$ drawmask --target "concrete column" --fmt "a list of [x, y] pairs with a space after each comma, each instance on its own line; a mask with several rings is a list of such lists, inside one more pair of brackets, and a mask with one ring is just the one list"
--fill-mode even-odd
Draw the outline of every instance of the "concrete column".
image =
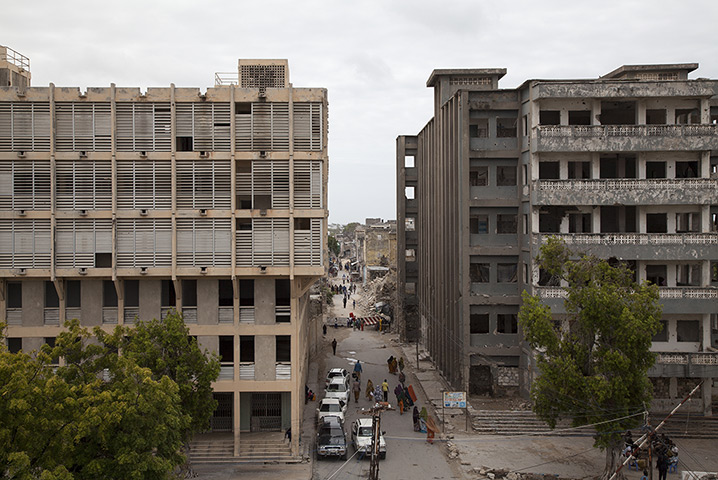
[[670, 377], [669, 382], [669, 398], [674, 399], [678, 397], [678, 390], [677, 377]]
[[701, 233], [711, 233], [711, 218], [710, 205], [703, 205], [701, 208]]
[[638, 179], [646, 179], [646, 161], [645, 156], [643, 152], [638, 152], [636, 160], [636, 173]]
[[[233, 455], [237, 458], [240, 454], [240, 392], [236, 390], [233, 393], [233, 448]], [[235, 365], [239, 364], [238, 360], [238, 356], [234, 358], [236, 358]], [[235, 354], [238, 350], [238, 347], [235, 347]]]
[[569, 219], [568, 215], [566, 215], [561, 218], [560, 228], [560, 232], [563, 233], [569, 233]]
[[637, 118], [637, 125], [646, 125], [646, 103], [645, 99], [637, 100], [637, 108], [636, 112]]
[[646, 214], [644, 210], [639, 207], [637, 214], [638, 220], [638, 232], [641, 233], [647, 233], [647, 227]]
[[592, 222], [592, 232], [595, 233], [600, 233], [601, 231], [601, 217], [600, 208], [592, 208], [591, 214], [592, 214], [591, 220]]
[[599, 118], [600, 118], [601, 110], [601, 101], [598, 99], [594, 99], [592, 103], [592, 109], [591, 124], [594, 125], [601, 125]]
[[666, 106], [666, 123], [667, 125], [671, 125], [675, 124], [675, 107], [671, 106]]
[[600, 153], [591, 153], [591, 179], [600, 179]]
[[701, 336], [702, 342], [702, 351], [708, 351], [708, 347], [711, 347], [711, 321], [710, 314], [702, 314], [702, 320], [701, 324], [702, 328]]
[[563, 180], [568, 179], [568, 160], [562, 158], [559, 162], [559, 168], [560, 170], [559, 174], [559, 178]]
[[710, 115], [710, 100], [705, 98], [700, 100], [700, 124], [711, 124]]
[[560, 111], [560, 125], [569, 125], [569, 113], [567, 109], [563, 108]]
[[710, 162], [711, 152], [709, 151], [705, 151], [701, 153], [700, 170], [700, 178], [710, 178], [711, 170]]

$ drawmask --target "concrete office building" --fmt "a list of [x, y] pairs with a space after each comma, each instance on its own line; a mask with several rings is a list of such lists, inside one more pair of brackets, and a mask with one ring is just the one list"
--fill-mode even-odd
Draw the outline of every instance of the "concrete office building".
[[[65, 319], [78, 318], [83, 325], [107, 327], [159, 317], [177, 309], [202, 347], [219, 353], [223, 367], [214, 388], [219, 405], [212, 421], [211, 430], [234, 432], [234, 455], [240, 454], [240, 432], [300, 429], [311, 328], [308, 323], [309, 287], [325, 274], [327, 210], [327, 89], [292, 87], [286, 60], [240, 60], [237, 74], [217, 74], [214, 88], [126, 88], [113, 85], [101, 88], [29, 87], [29, 69], [14, 56], [0, 55], [0, 78], [24, 74], [28, 83], [14, 81], [0, 88], [0, 320], [6, 322], [9, 350], [33, 351], [56, 337]], [[291, 442], [292, 454], [298, 454], [298, 434]]]
[[527, 392], [536, 371], [516, 323], [523, 290], [542, 296], [561, 320], [563, 290], [535, 266], [534, 260], [544, 239], [551, 234], [561, 237], [573, 248], [631, 263], [638, 279], [659, 284], [664, 330], [654, 338], [653, 350], [659, 354], [650, 375], [654, 384], [655, 408], [667, 408], [704, 378], [703, 396], [689, 407], [710, 414], [713, 383], [718, 374], [718, 273], [718, 80], [687, 78], [698, 64], [624, 66], [600, 78], [585, 80], [529, 80], [513, 90], [497, 88], [505, 69], [434, 70], [426, 86], [434, 88], [435, 115], [418, 135], [397, 138], [398, 322], [405, 340], [421, 339], [452, 386], [475, 393]]

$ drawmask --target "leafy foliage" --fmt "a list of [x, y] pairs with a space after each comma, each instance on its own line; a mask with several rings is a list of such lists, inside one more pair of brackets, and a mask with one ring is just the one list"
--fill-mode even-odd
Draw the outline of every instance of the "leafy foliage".
[[651, 399], [651, 385], [646, 373], [655, 360], [650, 350], [653, 335], [659, 332], [662, 308], [658, 301], [658, 287], [648, 284], [637, 284], [633, 279], [633, 273], [624, 264], [610, 265], [607, 261], [586, 255], [578, 256], [569, 250], [561, 240], [551, 237], [542, 247], [538, 261], [540, 266], [563, 281], [566, 286], [566, 321], [561, 325], [557, 324], [549, 307], [543, 304], [537, 296], [523, 294], [523, 305], [519, 313], [519, 321], [527, 341], [535, 351], [540, 375], [532, 385], [532, 397], [536, 414], [554, 428], [559, 418], [571, 418], [575, 426], [596, 423], [595, 447], [613, 449], [620, 440], [621, 432], [640, 423], [641, 417], [622, 418], [641, 412]]
[[335, 236], [330, 234], [328, 237], [328, 248], [329, 252], [337, 256], [340, 254], [340, 245], [338, 241], [335, 237]]
[[[140, 324], [133, 330], [119, 327], [110, 335], [97, 328], [91, 333], [75, 320], [66, 322], [64, 331], [58, 335], [54, 349], [46, 345], [34, 355], [10, 353], [0, 346], [0, 474], [1, 478], [58, 480], [83, 479], [169, 479], [174, 468], [184, 462], [181, 450], [191, 433], [206, 426], [214, 406], [210, 386], [219, 373], [217, 358], [207, 358], [200, 352], [194, 340], [190, 341], [180, 315], [170, 315], [167, 319]], [[64, 358], [63, 366], [54, 365], [55, 359]], [[118, 347], [122, 348], [123, 355], [118, 355]]]

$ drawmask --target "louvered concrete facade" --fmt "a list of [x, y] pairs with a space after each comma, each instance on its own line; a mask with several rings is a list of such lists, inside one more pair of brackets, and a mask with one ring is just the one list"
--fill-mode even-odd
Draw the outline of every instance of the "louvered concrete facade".
[[524, 343], [516, 321], [523, 290], [538, 295], [551, 307], [558, 321], [567, 321], [561, 285], [538, 269], [534, 260], [547, 236], [559, 236], [573, 249], [629, 263], [639, 281], [650, 281], [659, 286], [663, 331], [654, 337], [655, 366], [650, 370], [656, 409], [670, 409], [703, 379], [702, 393], [684, 408], [710, 415], [718, 370], [718, 111], [718, 80], [687, 78], [698, 64], [626, 66], [596, 80], [529, 80], [516, 89], [499, 89], [498, 84], [506, 69], [434, 70], [426, 86], [434, 88], [435, 114], [418, 135], [397, 138], [397, 214], [398, 240], [397, 321], [401, 334], [410, 341], [419, 337], [453, 387], [479, 394], [499, 394], [519, 390], [526, 394], [536, 373], [531, 353]]
[[[7, 334], [11, 349], [35, 350], [58, 334], [65, 319], [78, 317], [83, 325], [107, 327], [165, 315], [174, 308], [182, 312], [191, 332], [203, 346], [221, 354], [223, 370], [214, 388], [220, 405], [211, 425], [214, 431], [234, 431], [236, 455], [241, 431], [300, 429], [308, 351], [308, 288], [325, 273], [327, 210], [327, 89], [291, 87], [286, 61], [240, 61], [253, 67], [242, 84], [218, 85], [203, 92], [195, 88], [124, 88], [113, 85], [105, 88], [15, 87], [0, 87], [0, 320], [9, 323]], [[261, 77], [262, 66], [271, 66], [273, 75]], [[298, 453], [298, 435], [293, 436], [292, 451]]]

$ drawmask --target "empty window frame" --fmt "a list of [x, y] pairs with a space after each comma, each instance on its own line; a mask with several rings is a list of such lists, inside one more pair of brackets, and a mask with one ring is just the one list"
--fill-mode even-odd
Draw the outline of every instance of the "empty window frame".
[[637, 101], [601, 101], [601, 106], [600, 123], [603, 125], [635, 125], [637, 116], [636, 115], [637, 109], [636, 107]]
[[488, 138], [488, 119], [482, 118], [474, 118], [476, 119], [471, 119], [469, 127], [469, 134], [471, 138]]
[[517, 214], [497, 214], [497, 234], [517, 234]]
[[573, 111], [573, 110], [568, 112], [568, 117], [569, 125], [591, 125], [591, 110], [579, 110]]
[[219, 279], [218, 282], [218, 307], [232, 307], [234, 295], [233, 294], [233, 285], [232, 280], [226, 279]]
[[244, 279], [239, 281], [240, 297], [239, 299], [240, 303], [240, 307], [253, 307], [255, 304], [255, 283], [253, 279]]
[[517, 283], [517, 263], [497, 263], [497, 283]]
[[592, 233], [592, 215], [589, 213], [577, 213], [575, 214], [569, 214], [569, 233]]
[[118, 301], [117, 292], [115, 288], [114, 282], [110, 280], [103, 280], [103, 307], [111, 308], [112, 307], [117, 307]]
[[591, 176], [591, 166], [590, 162], [586, 161], [568, 161], [568, 179], [589, 179]]
[[125, 306], [133, 308], [139, 307], [139, 280], [124, 280], [124, 286]]
[[556, 161], [546, 161], [542, 162], [539, 162], [539, 180], [545, 180], [560, 179], [560, 163]]
[[470, 234], [489, 234], [489, 219], [488, 215], [475, 215], [470, 217]]
[[646, 124], [651, 125], [665, 125], [667, 122], [667, 118], [666, 109], [646, 109]]
[[280, 306], [290, 306], [291, 292], [291, 279], [275, 279], [275, 305]]
[[160, 303], [161, 307], [176, 307], [176, 294], [174, 286], [174, 282], [171, 280], [161, 280], [161, 292]]
[[410, 231], [415, 231], [415, 218], [413, 217], [406, 217], [405, 220], [405, 229], [407, 232]]
[[225, 363], [234, 363], [234, 336], [219, 336], [219, 352], [220, 362]]
[[700, 330], [700, 322], [697, 320], [677, 320], [676, 325], [677, 342], [700, 342], [701, 333]]
[[539, 121], [540, 125], [560, 125], [560, 111], [556, 110], [541, 110], [539, 113]]
[[681, 264], [676, 266], [676, 286], [701, 286], [701, 264]]
[[408, 200], [413, 200], [415, 197], [415, 187], [413, 186], [409, 186], [405, 187], [405, 198]]
[[470, 316], [470, 334], [489, 334], [489, 313], [471, 313]]
[[660, 161], [647, 161], [646, 164], [646, 179], [653, 179], [666, 178], [666, 162]]
[[291, 336], [287, 335], [279, 335], [275, 337], [275, 354], [276, 362], [280, 362], [284, 363], [291, 362]]
[[182, 280], [182, 307], [197, 307], [197, 280], [191, 279], [187, 280]]
[[699, 166], [699, 162], [695, 161], [677, 161], [675, 164], [675, 174], [676, 178], [696, 178], [700, 176]]
[[240, 363], [255, 363], [255, 336], [239, 336], [240, 346]]
[[408, 262], [412, 262], [416, 260], [416, 253], [415, 249], [406, 249], [405, 252], [405, 261]]
[[45, 288], [44, 303], [45, 308], [59, 308], [59, 297], [56, 290], [53, 281], [45, 281], [44, 284]]
[[294, 221], [294, 227], [295, 231], [307, 231], [311, 230], [311, 219], [309, 218], [302, 217], [300, 218], [295, 218]]
[[488, 185], [488, 166], [479, 166], [477, 167], [472, 167], [469, 174], [470, 186], [475, 187], [484, 186]]
[[470, 278], [472, 283], [488, 283], [490, 280], [490, 263], [470, 263]]
[[497, 127], [497, 138], [513, 138], [517, 137], [517, 118], [505, 118], [499, 117], [496, 119]]
[[77, 280], [67, 280], [65, 283], [66, 308], [81, 308], [81, 281]]
[[661, 330], [653, 336], [652, 341], [655, 342], [667, 342], [668, 340], [668, 323], [665, 319], [660, 321], [661, 326]]
[[676, 233], [696, 233], [701, 231], [701, 217], [700, 213], [676, 213]]
[[516, 334], [518, 331], [517, 314], [503, 314], [499, 313], [497, 316], [497, 333], [506, 334]]
[[15, 354], [19, 353], [22, 349], [22, 338], [18, 337], [8, 337], [7, 339], [8, 353]]
[[700, 124], [700, 115], [698, 109], [675, 109], [675, 124]]
[[406, 168], [411, 168], [415, 167], [415, 155], [405, 155], [405, 159], [404, 166]]
[[21, 309], [23, 304], [22, 299], [22, 283], [18, 282], [7, 282], [7, 308], [12, 309]]
[[667, 265], [646, 265], [646, 280], [651, 283], [660, 286], [667, 286]]
[[497, 186], [517, 186], [517, 171], [516, 166], [496, 166], [497, 174]]
[[647, 233], [667, 233], [667, 213], [650, 213], [646, 215], [646, 229]]

